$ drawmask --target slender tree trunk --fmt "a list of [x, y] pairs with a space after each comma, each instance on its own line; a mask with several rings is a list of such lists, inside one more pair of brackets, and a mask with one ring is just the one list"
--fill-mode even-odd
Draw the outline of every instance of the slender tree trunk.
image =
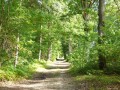
[[67, 45], [69, 45], [67, 41], [66, 43], [66, 41], [63, 37], [61, 41], [62, 43], [62, 50], [64, 57], [64, 59], [67, 59], [67, 57], [69, 50], [69, 46]]
[[[103, 38], [102, 40], [103, 36], [104, 24], [104, 20], [105, 6], [105, 0], [99, 0], [98, 13], [99, 18], [98, 21], [98, 44], [101, 45], [103, 44]], [[98, 50], [98, 55], [99, 61], [98, 59], [99, 63], [99, 67], [102, 71], [106, 66], [106, 62], [105, 58], [102, 53], [101, 49]]]
[[15, 67], [16, 67], [18, 63], [19, 53], [19, 34], [18, 32], [17, 41], [16, 50], [15, 63]]
[[50, 61], [52, 56], [52, 43], [50, 43], [48, 50], [48, 61]]
[[[42, 52], [41, 47], [42, 43], [41, 45], [42, 41], [42, 33], [41, 35], [42, 27], [42, 16], [40, 19], [41, 24], [40, 25], [40, 32], [39, 45], [39, 62], [41, 60], [41, 56]], [[42, 5], [40, 5], [40, 9], [42, 12]], [[41, 0], [41, 2], [42, 2], [42, 1]]]
[[0, 17], [0, 31], [2, 32], [3, 23], [4, 15], [4, 1], [2, 0], [1, 0], [0, 4], [1, 2], [1, 6]]
[[[17, 35], [17, 39], [16, 52], [15, 60], [14, 64], [15, 62], [15, 68], [17, 66], [19, 57], [19, 41], [20, 43], [19, 34], [19, 30]], [[24, 0], [20, 0], [20, 8], [22, 5], [22, 1]]]
[[0, 16], [0, 35], [1, 33], [0, 38], [0, 68], [2, 65], [2, 55], [3, 51], [2, 53], [3, 47], [3, 36], [2, 38], [3, 34], [3, 25], [4, 13], [4, 1], [2, 0], [0, 2], [1, 6], [0, 9], [1, 7]]
[[39, 42], [40, 46], [39, 53], [39, 62], [41, 59], [41, 52], [42, 54], [41, 47], [42, 39], [42, 35], [40, 35], [40, 39]]
[[73, 39], [69, 38], [69, 44], [68, 42], [69, 46], [68, 44], [69, 51], [69, 54], [73, 53], [72, 52], [72, 40]]
[[57, 59], [61, 58], [60, 57], [60, 53], [58, 51], [57, 53]]

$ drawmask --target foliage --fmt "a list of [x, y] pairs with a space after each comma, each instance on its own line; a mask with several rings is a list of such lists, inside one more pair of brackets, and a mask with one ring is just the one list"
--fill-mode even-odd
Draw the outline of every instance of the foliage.
[[[74, 50], [70, 56], [69, 57], [70, 62], [72, 63], [71, 68], [72, 75], [73, 74], [101, 74], [107, 73], [105, 74], [118, 74], [120, 73], [118, 67], [119, 69], [120, 65], [118, 64], [120, 60], [119, 53], [119, 42], [120, 44], [119, 39], [118, 41], [120, 35], [119, 34], [119, 19], [117, 14], [115, 14], [118, 10], [113, 0], [106, 2], [105, 20], [105, 25], [103, 33], [104, 36], [101, 38], [103, 42], [103, 44], [98, 44], [98, 38], [96, 26], [97, 16], [96, 18], [97, 13], [95, 9], [97, 4], [97, 2], [95, 2], [93, 6], [96, 6], [91, 8], [92, 9], [94, 9], [90, 11], [95, 14], [93, 14], [89, 13], [91, 20], [87, 22], [88, 27], [90, 31], [86, 33], [84, 31], [82, 35], [84, 36], [79, 37], [78, 41], [75, 43], [78, 44], [78, 47], [74, 49]], [[105, 57], [107, 65], [106, 69], [99, 73], [98, 62], [98, 50], [101, 50], [101, 55], [103, 55]], [[77, 5], [78, 4], [80, 3], [76, 1]], [[111, 10], [112, 9], [112, 12], [108, 12]], [[89, 22], [92, 24], [88, 24]], [[83, 23], [85, 22], [80, 22]], [[77, 38], [72, 38], [75, 39]], [[112, 4], [112, 7], [111, 6]], [[92, 18], [93, 17], [95, 18]], [[112, 22], [113, 21], [115, 22]]]
[[32, 73], [35, 73], [37, 68], [43, 68], [47, 67], [46, 64], [46, 62], [44, 61], [39, 62], [38, 59], [36, 62], [36, 60], [30, 63], [25, 64], [27, 63], [25, 63], [17, 66], [16, 68], [12, 65], [6, 66], [1, 68], [0, 73], [0, 81], [12, 80], [16, 81], [14, 80], [20, 80], [26, 78], [24, 79], [32, 78], [30, 77], [34, 74]]
[[[110, 0], [105, 2], [106, 8], [105, 13], [104, 24], [103, 28], [102, 36], [99, 35], [97, 27], [98, 25], [98, 10], [99, 0], [1, 0], [0, 5], [0, 62], [0, 69], [2, 74], [1, 79], [7, 78], [9, 81], [9, 75], [15, 78], [18, 76], [28, 77], [30, 73], [29, 65], [36, 60], [43, 61], [43, 62], [48, 60], [53, 61], [58, 57], [64, 57], [67, 61], [71, 62], [71, 72], [75, 74], [104, 74], [102, 73], [111, 74], [119, 74], [120, 72], [119, 68], [120, 66], [118, 63], [120, 63], [120, 40], [119, 42], [120, 36], [120, 15], [119, 17], [120, 12], [118, 3], [118, 0]], [[103, 71], [99, 71], [98, 64], [99, 54], [105, 57], [107, 67]], [[98, 43], [98, 39], [102, 40], [102, 44]], [[15, 65], [16, 69], [13, 69]]]

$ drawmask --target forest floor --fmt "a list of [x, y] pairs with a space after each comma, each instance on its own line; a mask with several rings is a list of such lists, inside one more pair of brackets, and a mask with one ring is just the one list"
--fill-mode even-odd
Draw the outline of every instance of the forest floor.
[[70, 64], [70, 63], [63, 61], [56, 61], [54, 62], [50, 64], [49, 63], [46, 69], [43, 69], [39, 68], [35, 71], [37, 71], [33, 76], [31, 80], [23, 80], [19, 82], [12, 84], [14, 83], [8, 82], [0, 85], [0, 90], [119, 90], [119, 88], [117, 87], [113, 89], [110, 88], [112, 87], [107, 87], [103, 88], [105, 89], [101, 88], [101, 86], [96, 83], [93, 85], [90, 83], [86, 81], [78, 81], [74, 78], [76, 77], [71, 76], [68, 72]]

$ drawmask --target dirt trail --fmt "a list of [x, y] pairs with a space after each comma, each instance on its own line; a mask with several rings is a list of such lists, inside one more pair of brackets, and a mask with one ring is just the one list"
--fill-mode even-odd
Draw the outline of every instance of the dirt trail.
[[75, 83], [73, 77], [70, 76], [67, 71], [69, 70], [69, 65], [71, 65], [67, 62], [63, 61], [57, 61], [53, 63], [49, 65], [48, 64], [48, 69], [37, 69], [37, 73], [34, 75], [32, 80], [27, 80], [20, 82], [22, 83], [16, 84], [10, 84], [0, 87], [0, 90], [86, 90], [88, 89], [84, 89], [84, 86], [82, 87], [77, 86], [77, 85], [76, 81]]
[[68, 72], [70, 64], [70, 63], [63, 61], [57, 61], [51, 64], [49, 64], [47, 69], [44, 69], [38, 68], [36, 73], [34, 74], [32, 79], [30, 80], [25, 80], [18, 83], [12, 84], [14, 83], [8, 83], [1, 86], [0, 84], [0, 90], [116, 90], [120, 90], [120, 88], [116, 88], [112, 89], [112, 86], [108, 87], [110, 88], [104, 87], [102, 89], [102, 85], [98, 82], [93, 83], [95, 82], [82, 81], [76, 81], [74, 77], [71, 76]]

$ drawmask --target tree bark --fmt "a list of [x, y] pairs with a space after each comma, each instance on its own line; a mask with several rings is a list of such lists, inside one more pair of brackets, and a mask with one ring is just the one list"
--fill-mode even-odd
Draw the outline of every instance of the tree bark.
[[69, 46], [68, 44], [69, 50], [69, 54], [73, 53], [72, 52], [72, 40], [73, 39], [69, 38], [69, 44], [68, 42]]
[[52, 43], [49, 44], [48, 53], [48, 61], [50, 61], [52, 56]]
[[[101, 45], [103, 44], [103, 37], [104, 25], [105, 27], [104, 23], [104, 19], [105, 7], [105, 0], [99, 0], [98, 13], [99, 18], [98, 19], [98, 44]], [[102, 71], [105, 67], [106, 69], [106, 60], [102, 53], [102, 50], [100, 49], [98, 49], [98, 59], [99, 63], [99, 67]]]
[[40, 46], [39, 53], [39, 62], [41, 59], [41, 52], [42, 54], [41, 47], [42, 39], [42, 35], [40, 35], [40, 39], [39, 42]]
[[17, 41], [16, 50], [15, 63], [15, 67], [16, 67], [18, 63], [19, 53], [19, 34], [18, 32]]

